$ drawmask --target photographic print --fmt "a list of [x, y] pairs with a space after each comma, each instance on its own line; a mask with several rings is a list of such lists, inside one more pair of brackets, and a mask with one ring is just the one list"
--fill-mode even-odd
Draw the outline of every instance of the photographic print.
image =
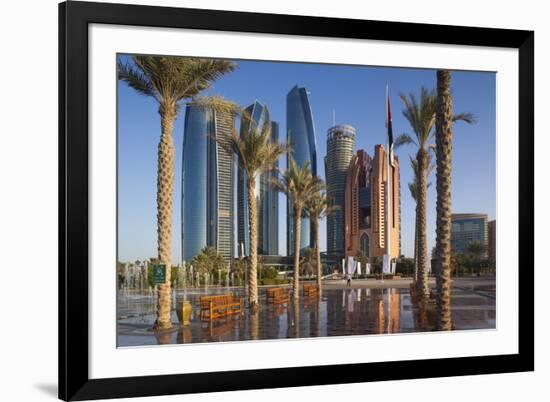
[[128, 5], [71, 1], [59, 5], [59, 396], [65, 400], [81, 400], [518, 372], [534, 370], [533, 236], [534, 32], [505, 29]]
[[393, 335], [417, 332], [491, 330], [496, 328], [496, 78], [495, 72], [404, 68], [400, 67], [245, 60], [130, 54], [117, 54], [117, 248], [117, 347], [345, 336]]

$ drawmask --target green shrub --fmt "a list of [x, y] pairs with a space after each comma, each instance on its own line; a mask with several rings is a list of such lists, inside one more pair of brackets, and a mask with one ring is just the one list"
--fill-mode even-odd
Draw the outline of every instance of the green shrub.
[[399, 274], [403, 276], [412, 276], [414, 273], [414, 260], [411, 258], [402, 258], [397, 261], [396, 266], [396, 274]]
[[278, 275], [278, 272], [276, 268], [272, 267], [261, 267], [260, 271], [259, 269], [258, 271], [258, 275], [263, 279], [276, 279]]

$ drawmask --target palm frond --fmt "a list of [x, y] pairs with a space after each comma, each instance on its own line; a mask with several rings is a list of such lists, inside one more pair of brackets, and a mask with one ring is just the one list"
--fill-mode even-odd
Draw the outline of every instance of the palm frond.
[[[412, 197], [415, 202], [417, 201], [418, 191], [418, 162], [416, 159], [409, 155], [410, 165], [413, 172], [413, 181], [408, 183], [408, 187]], [[427, 176], [435, 169], [435, 165], [433, 162], [432, 154], [428, 154], [428, 167]], [[426, 189], [430, 187], [432, 183], [428, 181]]]
[[425, 147], [433, 134], [433, 128], [435, 121], [436, 102], [437, 98], [435, 90], [429, 90], [422, 86], [421, 88], [419, 101], [414, 93], [409, 94], [409, 96], [402, 94], [398, 95], [404, 104], [404, 108], [402, 111], [403, 115], [408, 121], [417, 140], [415, 143], [418, 147]]
[[416, 159], [409, 155], [410, 165], [413, 171], [416, 178], [418, 166], [418, 161]]
[[429, 153], [428, 154], [428, 166], [427, 175], [428, 175], [434, 171], [436, 167], [436, 164], [434, 160], [434, 155]]
[[340, 209], [340, 205], [332, 205], [325, 192], [319, 191], [314, 193], [305, 204], [305, 216], [317, 221], [325, 217], [334, 215], [336, 211]]
[[408, 183], [408, 186], [411, 196], [416, 203], [417, 201], [417, 196], [418, 192], [416, 180]]
[[437, 95], [435, 90], [429, 90], [421, 86], [420, 120], [421, 120], [421, 131], [418, 138], [420, 146], [425, 146], [430, 140], [434, 133], [435, 118], [437, 105]]
[[228, 73], [233, 71], [236, 67], [234, 62], [226, 60], [193, 58], [188, 60], [186, 64], [177, 64], [173, 67], [180, 72], [185, 79], [176, 81], [174, 88], [174, 95], [178, 100], [199, 94], [202, 91], [210, 87], [212, 83]]
[[226, 99], [221, 96], [217, 95], [211, 96], [194, 96], [192, 99], [192, 104], [198, 107], [213, 110], [218, 113], [223, 114], [230, 115], [234, 117], [238, 116], [242, 113], [243, 109], [241, 106], [234, 102]]
[[469, 124], [475, 124], [477, 121], [477, 116], [472, 113], [460, 113], [453, 116], [452, 121], [455, 122], [459, 121], [463, 121]]
[[278, 191], [285, 193], [294, 203], [295, 209], [304, 207], [311, 197], [323, 190], [324, 186], [323, 182], [318, 176], [314, 176], [311, 171], [309, 162], [307, 161], [300, 167], [292, 157], [289, 157], [289, 162], [288, 167], [278, 178], [274, 178], [272, 182], [273, 187]]
[[119, 61], [117, 64], [118, 78], [119, 79], [126, 82], [129, 86], [138, 92], [144, 95], [153, 97], [158, 100], [157, 94], [151, 83], [146, 75], [141, 70], [134, 67], [127, 63], [123, 63]]
[[193, 101], [194, 105], [212, 110], [223, 116], [239, 117], [241, 120], [241, 125], [246, 124], [248, 129], [244, 131], [239, 135], [233, 125], [232, 133], [229, 139], [225, 138], [214, 138], [227, 153], [237, 155], [239, 163], [250, 179], [254, 179], [257, 175], [274, 169], [279, 158], [288, 151], [288, 147], [285, 143], [273, 141], [271, 137], [271, 123], [267, 116], [261, 128], [257, 126], [257, 123], [251, 117], [249, 112], [241, 106], [231, 101], [225, 99], [219, 96], [211, 96], [209, 97], [195, 97]]
[[393, 145], [396, 149], [404, 145], [413, 144], [417, 145], [416, 144], [414, 140], [410, 135], [406, 134], [400, 134], [394, 141]]
[[222, 76], [234, 70], [235, 66], [233, 62], [223, 60], [177, 57], [136, 55], [132, 57], [134, 65], [130, 70], [136, 72], [148, 83], [147, 90], [154, 93], [159, 103], [165, 102], [176, 104], [181, 100], [195, 97], [202, 91], [210, 87], [213, 82]]

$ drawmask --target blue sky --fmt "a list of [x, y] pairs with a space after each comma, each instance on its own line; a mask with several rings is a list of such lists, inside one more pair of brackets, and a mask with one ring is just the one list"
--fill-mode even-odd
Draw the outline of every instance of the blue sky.
[[[385, 113], [384, 105], [386, 81], [389, 86], [392, 111], [394, 135], [412, 132], [402, 113], [403, 105], [398, 95], [411, 93], [419, 94], [421, 86], [436, 88], [436, 70], [317, 64], [253, 61], [237, 61], [237, 69], [214, 83], [206, 94], [217, 94], [246, 106], [257, 100], [268, 105], [271, 119], [279, 122], [282, 140], [286, 131], [286, 94], [296, 84], [309, 90], [316, 132], [318, 160], [318, 174], [325, 179], [323, 159], [326, 154], [326, 131], [332, 124], [333, 109], [336, 116], [336, 124], [350, 124], [357, 129], [356, 150], [364, 149], [372, 156], [375, 144], [386, 144]], [[160, 133], [158, 106], [154, 100], [138, 94], [124, 83], [118, 82], [118, 257], [122, 262], [156, 256], [156, 171], [157, 146]], [[454, 125], [452, 203], [454, 212], [474, 212], [487, 213], [490, 219], [495, 219], [496, 207], [496, 77], [494, 73], [454, 71], [451, 76], [454, 113], [469, 112], [476, 114], [477, 122], [473, 125], [458, 123]], [[414, 204], [406, 184], [414, 179], [407, 158], [415, 153], [414, 146], [404, 146], [396, 151], [401, 163], [402, 223], [402, 253], [412, 257], [414, 237]], [[180, 204], [184, 109], [182, 107], [174, 127], [176, 153], [174, 207], [173, 262], [180, 262]], [[435, 173], [429, 177], [433, 184], [428, 190], [427, 227], [428, 251], [435, 245]], [[286, 204], [284, 196], [280, 194], [279, 239], [279, 250], [282, 255], [286, 249]], [[322, 223], [321, 242], [323, 251], [326, 247], [326, 224]], [[287, 165], [284, 157], [280, 163], [281, 168]]]

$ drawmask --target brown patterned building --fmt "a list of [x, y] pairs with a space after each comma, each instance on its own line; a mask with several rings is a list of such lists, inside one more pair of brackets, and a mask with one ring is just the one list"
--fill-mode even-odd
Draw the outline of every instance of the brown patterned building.
[[[386, 172], [387, 168], [385, 148], [381, 145], [376, 145], [373, 159], [363, 150], [359, 150], [351, 160], [346, 181], [345, 200], [345, 257], [358, 255], [358, 251], [369, 257], [380, 257], [385, 254], [386, 242], [385, 200]], [[391, 171], [390, 182], [390, 199], [392, 203], [390, 207], [390, 254], [392, 258], [397, 258], [400, 253], [400, 183], [398, 158], [394, 157], [393, 166], [389, 167]]]

